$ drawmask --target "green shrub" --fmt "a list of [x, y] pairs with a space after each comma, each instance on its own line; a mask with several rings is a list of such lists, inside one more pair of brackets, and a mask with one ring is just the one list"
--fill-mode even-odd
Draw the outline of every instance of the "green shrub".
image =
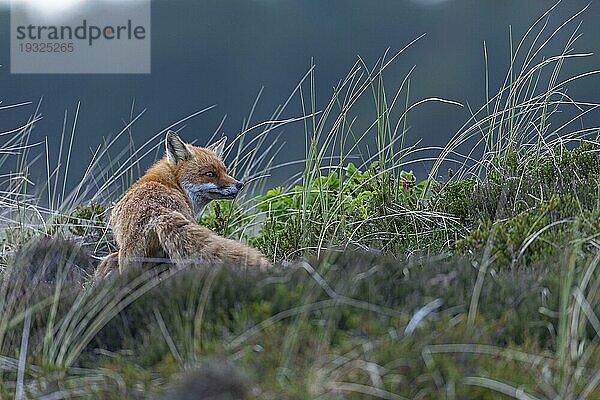
[[244, 227], [253, 223], [254, 219], [253, 217], [244, 213], [243, 208], [236, 203], [228, 200], [214, 200], [206, 208], [199, 219], [198, 223], [212, 230], [220, 235], [228, 237], [233, 236], [239, 239], [247, 232], [242, 231]]
[[530, 265], [570, 246], [572, 239], [583, 235], [594, 236], [594, 216], [600, 213], [598, 194], [600, 179], [600, 162], [597, 146], [584, 142], [572, 149], [555, 147], [549, 155], [536, 157], [526, 157], [510, 151], [504, 159], [496, 159], [488, 176], [482, 180], [469, 179], [450, 182], [443, 187], [435, 201], [436, 207], [459, 218], [466, 228], [466, 235], [457, 239], [451, 247], [460, 254], [474, 253], [483, 255], [483, 250], [488, 244], [497, 265], [511, 267]]
[[425, 181], [417, 182], [413, 172], [402, 171], [396, 175], [389, 172], [380, 172], [376, 163], [363, 173], [350, 162], [343, 170], [343, 176], [334, 171], [316, 178], [305, 186], [296, 186], [288, 190], [281, 187], [269, 190], [265, 195], [258, 198], [258, 208], [265, 216], [265, 221], [253, 242], [267, 254], [280, 258], [298, 256], [311, 250], [317, 250], [327, 247], [337, 247], [367, 249], [388, 252], [414, 251], [435, 248], [438, 252], [445, 244], [440, 231], [445, 229], [442, 216], [427, 212], [432, 192], [438, 186], [433, 182]]

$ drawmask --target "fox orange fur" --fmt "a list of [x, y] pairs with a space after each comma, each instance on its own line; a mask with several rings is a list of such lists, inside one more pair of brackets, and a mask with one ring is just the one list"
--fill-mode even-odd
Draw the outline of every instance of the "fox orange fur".
[[203, 149], [184, 143], [174, 131], [168, 131], [166, 135], [166, 156], [152, 166], [141, 179], [130, 188], [114, 207], [110, 220], [119, 251], [105, 258], [97, 269], [96, 275], [102, 277], [118, 267], [120, 273], [130, 264], [143, 264], [154, 259], [169, 258], [178, 265], [193, 261], [232, 263], [264, 269], [271, 265], [260, 252], [239, 242], [222, 237], [195, 222], [195, 217], [212, 199], [233, 199], [244, 185], [228, 175], [222, 159], [226, 137]]

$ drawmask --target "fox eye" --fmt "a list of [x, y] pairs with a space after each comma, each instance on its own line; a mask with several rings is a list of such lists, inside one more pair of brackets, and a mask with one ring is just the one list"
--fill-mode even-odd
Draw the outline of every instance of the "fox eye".
[[215, 177], [215, 173], [211, 171], [207, 172], [203, 175], [210, 177]]

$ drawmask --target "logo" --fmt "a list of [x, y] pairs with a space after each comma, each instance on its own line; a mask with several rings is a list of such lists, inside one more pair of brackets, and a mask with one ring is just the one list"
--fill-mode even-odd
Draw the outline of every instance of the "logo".
[[99, 2], [82, 10], [78, 10], [59, 20], [49, 19], [43, 13], [28, 12], [13, 1], [10, 14], [11, 26], [11, 73], [82, 73], [151, 73], [150, 8], [150, 0], [143, 0], [135, 2]]

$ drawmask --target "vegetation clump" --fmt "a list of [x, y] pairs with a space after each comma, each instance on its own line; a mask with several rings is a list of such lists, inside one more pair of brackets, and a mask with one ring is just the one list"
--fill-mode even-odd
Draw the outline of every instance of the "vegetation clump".
[[[441, 206], [448, 211], [457, 210], [460, 218], [465, 223], [469, 233], [454, 243], [454, 249], [461, 254], [474, 253], [482, 254], [487, 245], [498, 265], [514, 267], [521, 265], [530, 265], [548, 255], [563, 252], [573, 239], [593, 235], [592, 216], [599, 213], [598, 189], [600, 185], [600, 162], [597, 145], [584, 141], [573, 149], [553, 148], [553, 156], [541, 157], [537, 159], [518, 159], [514, 152], [505, 164], [496, 164], [495, 172], [477, 184], [474, 180], [458, 181], [448, 185], [451, 189], [444, 193], [440, 200]], [[490, 199], [499, 199], [495, 203]]]
[[[363, 173], [354, 164], [350, 163], [343, 168], [343, 175], [333, 172], [317, 178], [307, 186], [295, 186], [289, 190], [279, 187], [270, 190], [258, 199], [257, 209], [266, 215], [266, 219], [254, 241], [255, 245], [276, 258], [298, 257], [305, 250], [312, 250], [325, 246], [355, 249], [397, 252], [410, 247], [415, 241], [430, 242], [434, 240], [435, 229], [418, 215], [425, 209], [430, 196], [427, 192], [427, 180], [417, 183], [413, 173], [401, 171], [398, 177], [390, 173], [378, 173], [378, 165], [374, 164]], [[422, 232], [421, 237], [415, 237], [414, 232]]]

